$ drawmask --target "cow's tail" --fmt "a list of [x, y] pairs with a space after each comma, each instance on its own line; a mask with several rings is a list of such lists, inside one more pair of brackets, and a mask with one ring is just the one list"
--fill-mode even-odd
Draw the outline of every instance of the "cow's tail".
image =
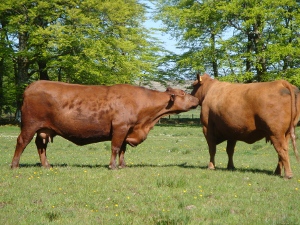
[[296, 141], [295, 128], [293, 125], [290, 130], [292, 143], [295, 155], [298, 162], [300, 162], [299, 154], [296, 146]]
[[295, 128], [298, 122], [299, 118], [300, 110], [297, 105], [298, 97], [298, 93], [294, 90], [298, 89], [286, 81], [285, 82], [285, 87], [288, 88], [291, 94], [291, 120], [289, 129], [291, 137], [293, 148], [297, 161], [300, 162], [299, 154], [297, 149], [296, 142]]

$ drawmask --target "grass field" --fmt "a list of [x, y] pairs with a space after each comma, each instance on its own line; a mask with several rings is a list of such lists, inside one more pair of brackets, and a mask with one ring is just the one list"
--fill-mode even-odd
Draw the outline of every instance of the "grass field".
[[[237, 171], [226, 171], [227, 157], [225, 150], [225, 143], [219, 145], [216, 157], [217, 170], [211, 171], [206, 169], [209, 158], [206, 142], [199, 126], [157, 126], [150, 132], [147, 140], [136, 148], [129, 148], [125, 156], [129, 168], [113, 171], [107, 169], [110, 157], [110, 142], [106, 142], [83, 146], [77, 146], [59, 137], [54, 138], [54, 143], [49, 144], [47, 155], [50, 162], [54, 167], [49, 170], [39, 167], [39, 159], [33, 140], [25, 150], [21, 158], [21, 169], [11, 170], [10, 165], [14, 150], [19, 128], [11, 126], [1, 126], [0, 131], [0, 224], [7, 224], [151, 224], [155, 225], [204, 224], [300, 224], [300, 165], [296, 162], [294, 154], [290, 147], [290, 155], [294, 178], [289, 180], [272, 175], [277, 163], [277, 155], [272, 146], [263, 140], [251, 145], [238, 142], [234, 158]], [[297, 136], [300, 137], [300, 127], [297, 127]], [[296, 143], [300, 146], [299, 138]]]

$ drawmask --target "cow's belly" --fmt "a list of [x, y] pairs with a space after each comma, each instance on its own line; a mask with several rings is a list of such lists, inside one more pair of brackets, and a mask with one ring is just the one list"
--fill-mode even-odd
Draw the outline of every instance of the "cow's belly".
[[254, 118], [244, 117], [236, 113], [236, 116], [231, 118], [226, 115], [220, 115], [222, 116], [215, 115], [208, 119], [210, 120], [202, 120], [203, 124], [206, 128], [206, 132], [208, 136], [213, 136], [212, 140], [214, 139], [218, 144], [226, 140], [234, 140], [243, 141], [247, 143], [253, 143], [267, 136], [266, 132], [267, 128], [262, 126], [258, 129]]
[[249, 134], [243, 136], [242, 134], [237, 140], [245, 142], [249, 144], [251, 144], [262, 139], [266, 137], [266, 134], [264, 132], [260, 131], [254, 131]]
[[266, 137], [267, 136], [265, 132], [261, 130], [254, 130], [250, 131], [248, 130], [244, 130], [244, 131], [236, 129], [232, 129], [228, 128], [229, 129], [220, 130], [216, 130], [214, 134], [218, 143], [218, 144], [226, 140], [234, 140], [246, 142], [246, 143], [251, 144]]
[[111, 126], [109, 122], [101, 123], [82, 123], [74, 121], [73, 123], [69, 122], [71, 123], [64, 121], [66, 122], [59, 124], [54, 125], [56, 126], [51, 127], [56, 133], [58, 135], [78, 145], [85, 145], [87, 144], [99, 142], [111, 140]]
[[76, 144], [77, 145], [86, 145], [88, 144], [100, 142], [107, 141], [111, 140], [112, 139], [108, 136], [102, 137], [86, 137], [88, 138], [84, 137], [85, 138], [79, 137], [75, 137], [65, 136], [67, 137], [63, 137], [70, 141]]

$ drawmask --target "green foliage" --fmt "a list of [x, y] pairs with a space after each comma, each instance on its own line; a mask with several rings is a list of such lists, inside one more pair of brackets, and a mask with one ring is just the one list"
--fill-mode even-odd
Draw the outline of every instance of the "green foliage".
[[181, 0], [173, 1], [155, 0], [158, 11], [155, 17], [162, 21], [165, 26], [162, 30], [172, 35], [177, 40], [179, 46], [185, 53], [174, 57], [176, 63], [174, 69], [180, 72], [188, 71], [190, 73], [202, 72], [206, 71], [215, 77], [231, 76], [223, 79], [234, 80], [241, 82], [262, 81], [284, 78], [299, 86], [298, 81], [300, 64], [299, 57], [299, 33], [300, 29], [299, 2], [295, 1], [285, 0], [242, 1], [238, 0], [229, 1], [225, 0], [219, 1], [199, 1], [193, 0], [189, 1]]
[[[37, 3], [31, 2], [26, 5], [28, 9], [27, 13], [30, 20], [26, 22], [26, 30], [29, 34], [28, 47], [33, 50], [32, 57], [40, 57], [47, 62], [47, 69], [53, 79], [78, 83], [101, 83], [105, 84], [124, 83], [132, 83], [139, 74], [147, 71], [148, 67], [148, 62], [143, 61], [143, 55], [147, 55], [151, 50], [147, 39], [148, 37], [146, 31], [141, 25], [144, 20], [145, 9], [135, 1], [105, 1], [101, 2], [92, 0], [62, 2], [58, 0], [45, 2], [41, 1]], [[17, 19], [16, 15], [12, 15], [11, 20]], [[16, 27], [14, 31], [18, 32], [20, 28]], [[32, 64], [37, 63], [34, 58]], [[15, 22], [20, 24], [20, 19]], [[31, 29], [34, 24], [36, 29]], [[37, 20], [43, 24], [37, 24]], [[11, 5], [12, 9], [17, 6]], [[22, 7], [21, 3], [18, 7]]]
[[[109, 1], [87, 0], [80, 1], [76, 0], [65, 1], [59, 0], [45, 0], [37, 1], [31, 0], [0, 1], [0, 58], [7, 69], [0, 77], [1, 81], [7, 79], [13, 79], [14, 88], [16, 91], [14, 97], [20, 107], [22, 95], [25, 86], [35, 80], [42, 79], [58, 80], [72, 83], [95, 84], [133, 83], [137, 80], [143, 81], [143, 77], [148, 80], [155, 76], [157, 69], [157, 53], [161, 48], [153, 41], [149, 31], [142, 25], [145, 20], [146, 9], [144, 5], [135, 0], [124, 1], [120, 0]], [[4, 90], [10, 88], [5, 81], [1, 86]]]
[[[233, 171], [226, 171], [227, 161], [226, 144], [222, 143], [218, 147], [216, 157], [217, 168], [213, 171], [207, 170], [207, 165], [209, 158], [206, 141], [202, 134], [201, 127], [188, 127], [184, 126], [174, 127], [155, 126], [150, 132], [147, 140], [136, 148], [128, 148], [125, 156], [127, 161], [128, 168], [112, 171], [107, 169], [111, 152], [106, 149], [110, 142], [99, 143], [85, 146], [77, 146], [59, 137], [54, 137], [54, 143], [49, 143], [47, 155], [54, 168], [49, 170], [38, 167], [39, 158], [33, 140], [25, 150], [21, 158], [21, 169], [11, 170], [9, 166], [12, 158], [17, 136], [19, 132], [19, 127], [1, 126], [0, 131], [0, 224], [76, 224], [95, 224], [247, 224], [299, 224], [300, 178], [300, 165], [296, 161], [293, 151], [290, 151], [291, 164], [294, 174], [293, 179], [288, 180], [272, 175], [278, 160], [274, 147], [263, 140], [250, 145], [238, 141], [234, 158], [237, 169]], [[299, 126], [296, 131], [299, 138], [300, 132]], [[171, 151], [175, 147], [180, 151]], [[298, 147], [300, 142], [297, 138]]]

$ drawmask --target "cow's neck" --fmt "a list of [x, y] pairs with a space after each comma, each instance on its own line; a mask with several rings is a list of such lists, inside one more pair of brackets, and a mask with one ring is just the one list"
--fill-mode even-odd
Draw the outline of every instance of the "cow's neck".
[[202, 106], [202, 102], [204, 101], [205, 97], [209, 91], [216, 82], [220, 82], [219, 81], [211, 79], [211, 80], [208, 81], [204, 83], [200, 86], [199, 95], [200, 96], [197, 96], [200, 102], [200, 106]]
[[[166, 93], [162, 100], [162, 97], [161, 92], [159, 96], [158, 96], [162, 101], [153, 101], [151, 107], [153, 107], [153, 109], [158, 109], [156, 110], [151, 110], [152, 113], [150, 115], [149, 112], [145, 113], [145, 115], [147, 115], [143, 118], [141, 118], [141, 123], [149, 125], [152, 127], [159, 121], [159, 119], [163, 117], [168, 115], [173, 114], [179, 113], [180, 112], [173, 110], [172, 112], [172, 107], [168, 108], [168, 107], [170, 100], [170, 95]], [[143, 116], [144, 114], [144, 113], [142, 114]], [[158, 103], [160, 104], [157, 104]]]

